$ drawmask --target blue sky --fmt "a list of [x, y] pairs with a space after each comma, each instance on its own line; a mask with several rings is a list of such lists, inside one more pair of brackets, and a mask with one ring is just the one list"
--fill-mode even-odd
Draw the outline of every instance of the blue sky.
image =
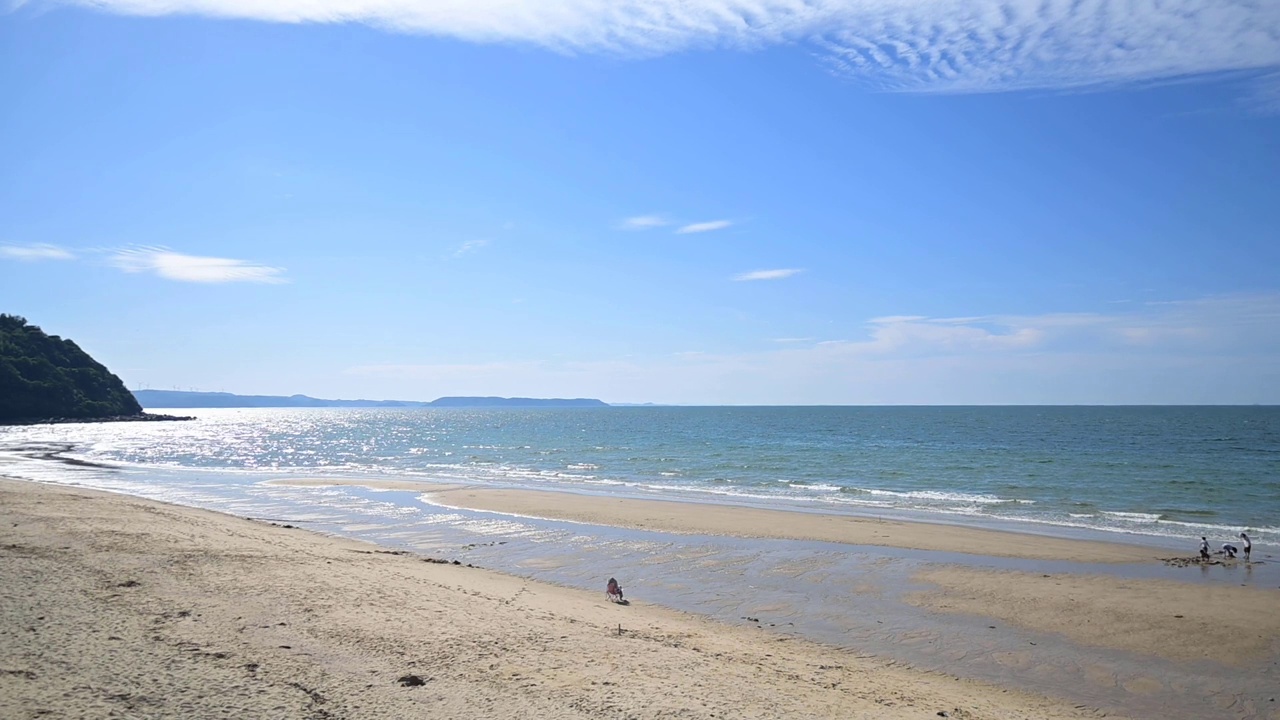
[[1280, 4], [1190, 0], [1165, 4], [933, 0], [649, 0], [564, 2], [359, 0], [102, 0], [11, 3], [0, 27], [0, 308], [78, 342], [133, 386], [415, 400], [453, 394], [598, 397], [610, 401], [726, 404], [1001, 403], [1280, 403]]

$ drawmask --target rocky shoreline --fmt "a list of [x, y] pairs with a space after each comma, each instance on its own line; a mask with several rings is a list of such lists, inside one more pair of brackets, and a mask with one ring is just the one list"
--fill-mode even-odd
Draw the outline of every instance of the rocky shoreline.
[[121, 415], [90, 418], [62, 417], [0, 420], [0, 426], [83, 423], [128, 422], [152, 422], [187, 421], [197, 419], [193, 416], [182, 416], [152, 413], [143, 413], [134, 415]]

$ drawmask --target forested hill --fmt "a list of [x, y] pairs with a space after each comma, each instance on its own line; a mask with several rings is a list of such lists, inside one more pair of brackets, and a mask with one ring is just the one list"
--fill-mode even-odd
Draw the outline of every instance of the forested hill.
[[85, 420], [142, 415], [142, 408], [120, 379], [69, 340], [47, 334], [21, 317], [0, 313], [0, 424], [50, 419], [81, 419]]

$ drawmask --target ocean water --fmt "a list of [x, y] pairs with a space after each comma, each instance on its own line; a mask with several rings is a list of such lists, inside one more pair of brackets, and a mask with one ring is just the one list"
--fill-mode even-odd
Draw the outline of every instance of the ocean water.
[[1015, 527], [1034, 532], [1069, 533], [1075, 530], [1121, 534], [1173, 543], [1206, 535], [1223, 542], [1246, 530], [1260, 544], [1280, 545], [1280, 407], [786, 407], [744, 408], [640, 407], [587, 409], [228, 409], [190, 411], [199, 418], [193, 422], [60, 425], [0, 428], [0, 449], [50, 445], [84, 461], [112, 466], [138, 478], [150, 472], [154, 482], [181, 483], [186, 471], [255, 478], [372, 476], [744, 504]]

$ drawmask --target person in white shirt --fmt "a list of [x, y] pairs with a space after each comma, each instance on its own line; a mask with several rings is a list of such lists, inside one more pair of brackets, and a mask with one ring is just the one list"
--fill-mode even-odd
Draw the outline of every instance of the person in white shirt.
[[1251, 542], [1246, 533], [1239, 533], [1243, 543], [1243, 551], [1244, 559], [1248, 562], [1250, 561], [1251, 549]]
[[1210, 555], [1209, 544], [1206, 537], [1202, 536], [1200, 547], [1200, 557], [1202, 560], [1206, 560], [1210, 559]]

